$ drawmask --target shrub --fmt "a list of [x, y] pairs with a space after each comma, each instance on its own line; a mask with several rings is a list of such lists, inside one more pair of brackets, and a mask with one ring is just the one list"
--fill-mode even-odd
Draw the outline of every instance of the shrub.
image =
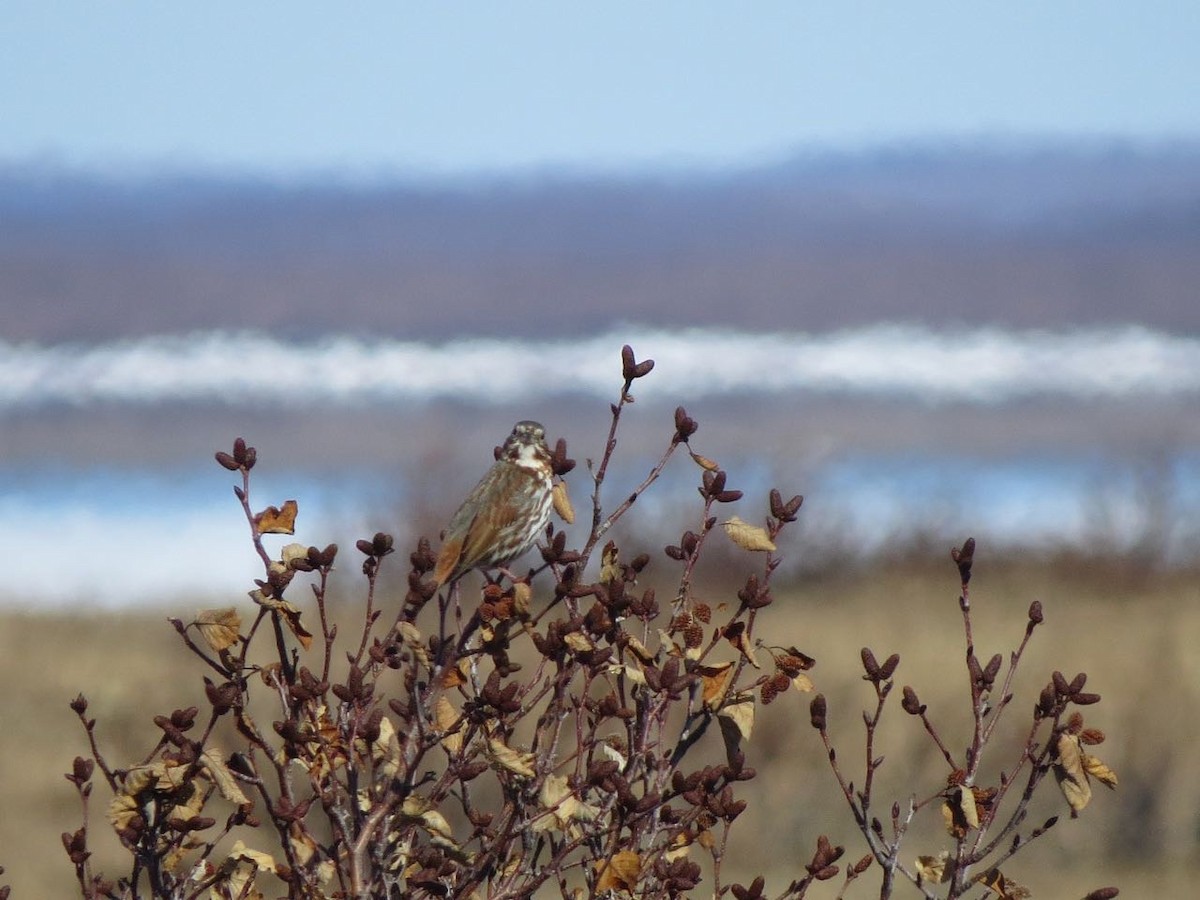
[[[154, 718], [161, 735], [139, 763], [118, 767], [106, 760], [83, 695], [73, 702], [91, 747], [67, 776], [80, 793], [84, 823], [62, 837], [84, 897], [255, 898], [285, 890], [288, 897], [677, 897], [696, 891], [746, 900], [767, 896], [765, 877], [734, 884], [725, 871], [731, 829], [753, 818], [738, 790], [757, 775], [748, 758], [756, 712], [787, 691], [811, 692], [814, 658], [769, 630], [778, 540], [799, 513], [803, 498], [771, 490], [761, 526], [720, 512], [742, 496], [719, 465], [692, 449], [697, 422], [679, 407], [660, 455], [641, 483], [610, 510], [602, 491], [634, 383], [654, 367], [625, 347], [622, 384], [602, 453], [589, 464], [590, 524], [580, 547], [568, 548], [564, 532], [547, 525], [538, 569], [473, 588], [474, 575], [434, 588], [435, 555], [425, 538], [408, 555], [407, 591], [401, 600], [383, 599], [379, 576], [397, 562], [391, 537], [381, 533], [356, 543], [364, 597], [348, 628], [330, 592], [340, 548], [287, 545], [275, 560], [262, 544], [264, 534], [294, 532], [296, 503], [255, 511], [250, 488], [258, 454], [240, 438], [216, 460], [242, 480], [235, 488], [263, 569], [249, 623], [236, 608], [205, 610], [189, 623], [171, 619], [183, 648], [205, 668], [203, 702]], [[1075, 816], [1090, 796], [1090, 778], [1114, 784], [1114, 776], [1086, 749], [1104, 739], [1077, 711], [1100, 698], [1056, 672], [1033, 706], [1025, 740], [996, 783], [982, 783], [981, 765], [1012, 702], [1011, 681], [1043, 612], [1030, 606], [1022, 640], [1007, 660], [975, 656], [968, 588], [975, 544], [968, 540], [954, 555], [959, 571], [972, 729], [959, 756], [911, 687], [902, 688], [900, 706], [935, 744], [948, 769], [944, 783], [912, 791], [880, 817], [874, 782], [882, 763], [878, 727], [893, 692], [900, 656], [861, 655], [874, 706], [864, 714], [866, 766], [857, 787], [832, 745], [826, 699], [816, 694], [809, 711], [837, 784], [869, 851], [850, 865], [826, 836], [771, 897], [802, 898], [820, 881], [846, 887], [875, 870], [883, 898], [905, 882], [926, 897], [958, 897], [981, 884], [1001, 898], [1026, 896], [999, 868], [1055, 822], [1025, 828], [1030, 798], [1053, 773]], [[669, 598], [638, 585], [653, 557], [621, 550], [608, 536], [672, 461], [686, 456], [699, 469], [694, 525], [660, 551], [672, 585]], [[715, 608], [696, 597], [697, 566], [719, 530], [747, 555], [737, 594]], [[105, 814], [129, 856], [129, 869], [115, 877], [94, 870], [89, 849], [93, 789], [100, 782], [111, 796]], [[951, 849], [910, 862], [900, 856], [910, 822], [928, 810], [943, 817]], [[552, 457], [558, 481], [575, 467], [560, 440]], [[563, 519], [574, 518], [564, 487], [558, 487], [555, 505]], [[311, 601], [295, 597], [301, 584], [311, 587]]]

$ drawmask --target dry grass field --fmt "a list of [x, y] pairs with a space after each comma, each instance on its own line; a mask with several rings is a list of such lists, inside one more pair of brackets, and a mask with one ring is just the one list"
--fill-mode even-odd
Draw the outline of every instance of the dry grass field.
[[[1104, 701], [1086, 709], [1087, 723], [1110, 736], [1096, 751], [1121, 778], [1116, 792], [1099, 791], [1077, 821], [1068, 820], [1066, 804], [1051, 784], [1034, 806], [1031, 821], [1061, 814], [1060, 824], [1005, 869], [1040, 898], [1071, 898], [1113, 883], [1128, 897], [1189, 897], [1200, 872], [1200, 719], [1200, 584], [1193, 573], [1134, 575], [1102, 563], [990, 562], [983, 553], [977, 561], [972, 597], [979, 656], [1009, 652], [1020, 641], [1030, 600], [1041, 600], [1047, 616], [1023, 662], [1008, 723], [1012, 736], [994, 746], [997, 766], [1009, 759], [1039, 691], [1055, 668], [1070, 678], [1082, 670]], [[78, 895], [59, 835], [80, 825], [79, 805], [63, 774], [85, 747], [84, 735], [67, 703], [80, 691], [88, 696], [105, 753], [113, 765], [130, 765], [149, 750], [158, 734], [151, 717], [178, 707], [205, 704], [199, 662], [183, 652], [165, 616], [195, 609], [175, 603], [154, 614], [73, 612], [56, 616], [17, 611], [11, 598], [0, 621], [0, 860], [15, 897], [54, 898]], [[859, 660], [860, 647], [870, 646], [881, 659], [894, 651], [902, 655], [896, 682], [914, 687], [952, 746], [965, 743], [966, 679], [955, 568], [926, 560], [922, 565], [898, 563], [795, 585], [770, 608], [772, 637], [817, 657], [812, 679], [829, 700], [829, 724], [845, 766], [859, 772], [863, 755], [861, 710], [872, 701]], [[760, 775], [744, 789], [750, 803], [728, 862], [732, 873], [768, 872], [777, 893], [808, 859], [819, 832], [846, 846], [850, 862], [866, 852], [835, 786], [808, 716], [808, 697], [790, 692], [760, 711], [748, 756]], [[946, 770], [916, 721], [900, 712], [898, 695], [882, 726], [881, 748], [887, 759], [876, 794], [906, 800], [908, 790], [937, 791]], [[120, 855], [102, 813], [107, 800], [98, 784], [91, 832], [99, 868], [117, 874]], [[909, 856], [935, 853], [947, 843], [939, 821], [918, 821]], [[848, 897], [878, 896], [878, 874], [869, 869]], [[833, 884], [813, 896], [835, 896]], [[896, 896], [918, 895], [903, 887]]]

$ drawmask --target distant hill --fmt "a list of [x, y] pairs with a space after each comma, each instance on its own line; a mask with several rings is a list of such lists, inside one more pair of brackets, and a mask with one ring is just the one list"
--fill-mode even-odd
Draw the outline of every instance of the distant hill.
[[0, 168], [0, 338], [54, 342], [216, 328], [255, 328], [290, 337], [336, 331], [434, 340], [464, 333], [569, 336], [625, 322], [821, 331], [882, 320], [1001, 325], [1026, 328], [1137, 322], [1172, 331], [1200, 332], [1200, 145], [1140, 148], [1090, 143], [1010, 146], [920, 147], [843, 156], [799, 156], [775, 167], [686, 177], [553, 175], [537, 178], [387, 184], [287, 183], [187, 175], [108, 179], [35, 167]]

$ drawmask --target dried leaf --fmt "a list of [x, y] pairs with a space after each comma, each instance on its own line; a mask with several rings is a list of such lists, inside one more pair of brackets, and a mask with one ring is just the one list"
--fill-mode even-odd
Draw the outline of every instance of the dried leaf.
[[569, 649], [576, 653], [585, 653], [595, 649], [593, 642], [584, 634], [576, 631], [568, 633], [563, 637], [563, 641]]
[[533, 778], [537, 774], [534, 768], [535, 758], [532, 753], [522, 753], [509, 747], [498, 738], [489, 737], [488, 744], [491, 759], [494, 763], [511, 772], [522, 777]]
[[928, 883], [937, 884], [946, 882], [950, 879], [953, 868], [949, 851], [943, 851], [936, 856], [921, 856], [917, 858], [915, 867], [922, 883]]
[[399, 623], [396, 627], [397, 632], [407, 649], [411, 651], [423, 666], [429, 667], [431, 663], [429, 652], [422, 638], [420, 631], [410, 623], [405, 621]]
[[306, 866], [317, 851], [318, 845], [308, 831], [297, 822], [293, 822], [288, 830], [289, 844], [297, 861]]
[[599, 808], [580, 802], [570, 788], [566, 777], [549, 775], [544, 781], [539, 792], [539, 799], [544, 810], [550, 813], [536, 819], [533, 826], [535, 831], [544, 831], [554, 828], [565, 831], [575, 832], [575, 821], [592, 821], [599, 813]]
[[253, 601], [281, 615], [290, 630], [305, 650], [310, 648], [314, 637], [300, 622], [300, 609], [293, 604], [285, 600], [267, 595], [260, 589], [249, 592], [249, 595]]
[[209, 609], [199, 612], [194, 621], [202, 637], [212, 651], [220, 653], [238, 641], [241, 622], [240, 616], [234, 607]]
[[774, 551], [776, 547], [765, 528], [747, 523], [734, 515], [726, 522], [721, 525], [729, 537], [737, 546], [749, 551]]
[[135, 817], [140, 814], [137, 802], [132, 795], [125, 793], [114, 795], [108, 806], [107, 819], [115, 830], [119, 833], [129, 827]]
[[449, 689], [468, 683], [469, 679], [469, 664], [467, 658], [462, 658], [453, 666], [445, 670], [441, 677], [441, 687]]
[[1081, 761], [1084, 771], [1111, 789], [1115, 789], [1118, 783], [1117, 776], [1113, 770], [1098, 758], [1086, 753], [1081, 753]]
[[554, 510], [563, 521], [568, 524], [573, 524], [575, 520], [575, 515], [566, 484], [561, 480], [555, 480], [552, 489], [552, 501]]
[[697, 671], [700, 676], [703, 701], [710, 711], [715, 711], [721, 706], [732, 680], [734, 672], [734, 665], [731, 661], [717, 665], [697, 667]]
[[371, 745], [371, 754], [376, 773], [383, 778], [392, 779], [400, 770], [403, 760], [399, 738], [389, 718], [385, 717], [380, 720], [380, 728], [379, 735]]
[[664, 853], [664, 857], [667, 862], [671, 862], [688, 856], [693, 842], [693, 838], [690, 832], [683, 830], [676, 834], [675, 838], [671, 841], [671, 847]]
[[245, 846], [241, 840], [237, 840], [230, 849], [229, 858], [233, 859], [244, 860], [253, 864], [259, 871], [273, 873], [277, 871], [276, 862], [270, 854], [250, 849]]
[[[947, 798], [942, 803], [942, 820], [946, 825], [946, 832], [956, 840], [962, 840], [972, 828], [979, 828], [979, 812], [974, 803], [974, 795], [969, 787], [954, 787], [948, 794]], [[967, 808], [973, 811], [974, 827], [967, 817]], [[962, 798], [970, 796], [966, 803]]]
[[609, 674], [627, 677], [634, 685], [645, 686], [646, 682], [644, 673], [639, 667], [627, 664], [612, 664], [605, 669]]
[[744, 628], [739, 627], [731, 634], [727, 632], [727, 638], [732, 645], [737, 648], [752, 666], [757, 669], [762, 669], [761, 665], [757, 660], [754, 654], [754, 648], [750, 641], [749, 635]]
[[689, 446], [689, 453], [693, 462], [694, 462], [703, 469], [707, 471], [715, 471], [719, 468], [719, 464], [713, 460], [691, 451]]
[[255, 524], [259, 534], [294, 534], [294, 527], [298, 509], [296, 500], [287, 500], [281, 509], [271, 505], [254, 517]]
[[607, 741], [600, 743], [598, 749], [599, 754], [605, 758], [617, 763], [620, 771], [624, 771], [628, 763], [626, 756], [610, 743]]
[[1091, 797], [1090, 785], [1083, 767], [1079, 740], [1077, 736], [1064, 731], [1059, 737], [1055, 746], [1057, 758], [1054, 767], [1055, 777], [1065, 798], [1073, 811], [1077, 813], [1086, 807]]
[[513, 598], [513, 611], [519, 619], [524, 620], [529, 618], [531, 611], [532, 589], [528, 583], [524, 582], [517, 582], [512, 586]]
[[607, 891], [624, 891], [632, 894], [636, 888], [640, 873], [641, 863], [639, 855], [632, 851], [620, 851], [608, 860], [596, 860], [595, 867], [598, 874], [595, 891], [602, 894]]
[[958, 805], [963, 819], [969, 828], [977, 829], [980, 823], [979, 814], [974, 792], [970, 787], [960, 785], [957, 789], [957, 796], [954, 798]]
[[1032, 897], [1032, 893], [1026, 888], [1007, 878], [995, 867], [976, 876], [974, 881], [988, 888], [1004, 900], [1025, 900]]
[[656, 659], [656, 654], [651, 652], [636, 636], [629, 633], [627, 647], [642, 663], [651, 663]]
[[250, 802], [243, 792], [240, 786], [227, 766], [219, 752], [210, 748], [201, 755], [200, 761], [209, 778], [217, 788], [222, 797], [238, 806], [248, 806]]
[[732, 758], [740, 749], [742, 741], [749, 741], [752, 732], [756, 705], [753, 694], [743, 694], [733, 699], [718, 711], [718, 720], [726, 749], [727, 757]]
[[791, 679], [791, 683], [796, 690], [806, 693], [813, 691], [815, 687], [810, 677], [804, 673], [800, 673]]
[[619, 551], [614, 542], [609, 541], [605, 546], [602, 552], [599, 579], [600, 584], [608, 584], [620, 578], [622, 574], [621, 568], [618, 562]]
[[459, 714], [445, 695], [439, 695], [434, 704], [434, 721], [438, 730], [446, 733], [440, 742], [447, 752], [452, 755], [456, 755], [461, 751], [463, 738], [459, 730], [461, 726]]
[[290, 543], [281, 548], [280, 559], [286, 569], [293, 569], [297, 561], [307, 561], [308, 557], [308, 549], [305, 545], [298, 543]]

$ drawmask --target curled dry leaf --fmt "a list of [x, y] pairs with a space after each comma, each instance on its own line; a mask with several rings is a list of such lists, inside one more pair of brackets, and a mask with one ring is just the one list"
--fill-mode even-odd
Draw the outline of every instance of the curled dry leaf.
[[200, 762], [209, 778], [213, 783], [223, 798], [238, 806], [248, 806], [250, 802], [224, 761], [220, 753], [210, 748], [201, 755]]
[[600, 743], [598, 747], [599, 756], [617, 763], [620, 771], [624, 771], [628, 763], [627, 757], [607, 740]]
[[581, 632], [576, 631], [569, 633], [562, 638], [565, 645], [575, 653], [585, 653], [594, 650], [595, 646], [591, 639]]
[[631, 894], [635, 891], [640, 874], [641, 862], [639, 855], [632, 851], [621, 851], [614, 854], [610, 860], [600, 859], [594, 864], [597, 872], [596, 892], [601, 894], [607, 891], [621, 891]]
[[296, 500], [286, 500], [281, 509], [271, 505], [254, 517], [256, 528], [259, 534], [294, 534], [294, 527], [298, 509]]
[[623, 676], [627, 678], [635, 685], [646, 686], [646, 679], [642, 669], [634, 665], [617, 663], [608, 666], [606, 670], [610, 675]]
[[434, 722], [439, 731], [445, 732], [445, 736], [441, 739], [440, 743], [449, 754], [456, 755], [462, 750], [462, 736], [459, 732], [459, 715], [447, 697], [443, 694], [438, 696], [434, 704]]
[[1091, 797], [1090, 784], [1084, 769], [1078, 736], [1063, 731], [1059, 736], [1055, 746], [1057, 758], [1054, 765], [1054, 774], [1062, 792], [1072, 810], [1077, 813], [1086, 807]]
[[734, 664], [730, 662], [714, 665], [697, 667], [697, 671], [700, 676], [703, 702], [710, 711], [715, 711], [721, 706], [731, 683], [734, 672]]
[[139, 813], [138, 805], [134, 797], [127, 793], [120, 793], [115, 795], [109, 804], [107, 812], [107, 819], [118, 834], [128, 828]]
[[968, 786], [954, 785], [946, 793], [942, 808], [944, 823], [948, 833], [957, 840], [962, 839], [972, 829], [977, 829], [980, 823], [978, 809], [973, 791]]
[[513, 596], [513, 611], [519, 619], [524, 620], [529, 618], [531, 611], [532, 587], [526, 582], [517, 582], [512, 586]]
[[815, 686], [810, 677], [804, 673], [800, 673], [791, 679], [791, 683], [795, 689], [801, 692], [806, 693], [812, 692]]
[[940, 884], [949, 880], [953, 867], [949, 851], [943, 851], [936, 856], [919, 856], [916, 861], [915, 868], [922, 883]]
[[203, 639], [212, 650], [219, 653], [238, 641], [241, 622], [240, 616], [234, 607], [204, 610], [198, 613], [194, 621]]
[[552, 489], [552, 500], [554, 511], [566, 524], [573, 524], [575, 520], [575, 515], [566, 484], [561, 480], [555, 480]]
[[280, 614], [290, 630], [305, 650], [310, 649], [314, 636], [301, 624], [299, 608], [287, 601], [264, 594], [260, 588], [250, 592], [249, 595], [256, 603]]
[[286, 569], [293, 569], [297, 561], [302, 561], [307, 562], [308, 556], [308, 548], [300, 543], [289, 543], [282, 548], [280, 552], [280, 560]]
[[1086, 773], [1111, 789], [1115, 789], [1118, 783], [1117, 775], [1110, 767], [1098, 758], [1086, 753], [1081, 753], [1081, 761], [1083, 768]]
[[607, 584], [619, 579], [623, 575], [618, 561], [619, 557], [619, 550], [614, 542], [608, 541], [602, 551], [599, 578], [600, 584]]
[[420, 632], [415, 626], [408, 622], [400, 622], [396, 627], [397, 632], [404, 644], [416, 657], [421, 664], [428, 667], [432, 664], [428, 649], [423, 640]]
[[1032, 893], [1026, 888], [1009, 879], [1000, 872], [998, 868], [993, 868], [976, 876], [974, 881], [988, 888], [1003, 900], [1025, 900], [1032, 897]]
[[707, 471], [715, 471], [719, 468], [719, 464], [715, 461], [694, 452], [689, 448], [689, 453], [692, 460], [694, 462], [703, 469]]
[[379, 729], [379, 735], [371, 745], [371, 758], [378, 776], [387, 779], [391, 779], [400, 771], [403, 760], [399, 738], [392, 723], [386, 716], [380, 720]]
[[756, 705], [753, 694], [745, 693], [731, 698], [717, 713], [722, 736], [726, 747], [727, 756], [731, 757], [739, 750], [742, 741], [749, 741], [753, 728]]
[[579, 821], [589, 821], [595, 818], [599, 812], [598, 807], [580, 802], [569, 787], [568, 780], [565, 776], [548, 775], [539, 792], [539, 798], [544, 814], [539, 816], [533, 823], [533, 830], [538, 831], [556, 829], [564, 832], [577, 830], [575, 824]]
[[241, 840], [237, 840], [230, 849], [229, 858], [233, 859], [244, 860], [253, 864], [259, 871], [273, 873], [277, 872], [277, 865], [271, 854], [247, 848]]
[[774, 551], [776, 547], [765, 528], [748, 524], [735, 515], [726, 522], [721, 525], [728, 536], [737, 546], [749, 551]]
[[523, 753], [515, 750], [503, 743], [499, 738], [489, 736], [488, 743], [489, 755], [493, 764], [522, 777], [533, 778], [537, 774], [534, 768], [535, 758], [532, 753]]

